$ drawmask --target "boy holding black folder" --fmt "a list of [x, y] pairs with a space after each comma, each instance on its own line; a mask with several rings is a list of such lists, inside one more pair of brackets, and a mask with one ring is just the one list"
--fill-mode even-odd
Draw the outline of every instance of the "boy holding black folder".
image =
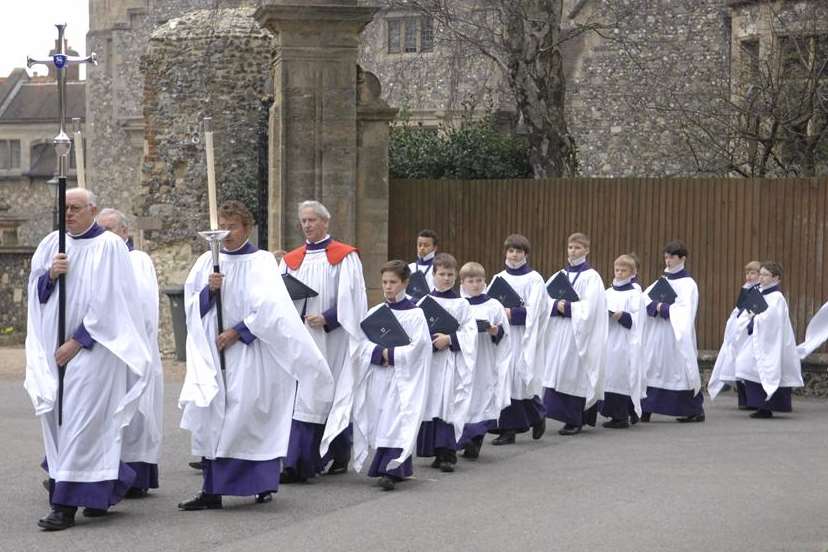
[[428, 229], [423, 229], [418, 232], [416, 244], [417, 254], [417, 260], [408, 265], [411, 273], [407, 286], [407, 294], [415, 301], [417, 301], [429, 293], [435, 287], [434, 276], [434, 267], [433, 263], [436, 255], [439, 242], [439, 237], [435, 231]]
[[417, 455], [421, 457], [435, 457], [430, 467], [437, 468], [444, 472], [453, 472], [457, 460], [456, 455], [457, 443], [461, 436], [466, 419], [471, 396], [472, 374], [475, 365], [477, 350], [477, 324], [472, 316], [469, 303], [453, 290], [457, 275], [457, 261], [452, 255], [441, 253], [434, 258], [433, 265], [435, 288], [417, 304], [426, 315], [433, 346], [429, 378], [429, 387], [424, 418], [417, 438]]
[[704, 422], [703, 398], [697, 356], [695, 322], [698, 305], [698, 289], [696, 283], [684, 267], [688, 253], [687, 247], [680, 241], [670, 241], [663, 248], [665, 267], [664, 275], [645, 290], [645, 297], [647, 317], [643, 329], [643, 363], [647, 373], [647, 385], [646, 398], [642, 403], [641, 421], [649, 423], [652, 412], [674, 417], [680, 422]]
[[565, 424], [558, 432], [562, 435], [574, 435], [580, 432], [584, 424], [595, 426], [597, 414], [597, 402], [603, 398], [603, 384], [608, 326], [607, 306], [604, 287], [601, 277], [591, 266], [587, 260], [590, 244], [589, 237], [582, 233], [575, 233], [568, 237], [567, 246], [568, 264], [548, 280], [546, 290], [553, 302], [546, 337], [546, 355], [543, 375], [544, 403], [547, 417], [560, 421]]
[[505, 309], [501, 303], [486, 294], [485, 269], [477, 262], [467, 262], [460, 270], [460, 276], [462, 291], [470, 305], [471, 312], [477, 327], [477, 356], [472, 377], [471, 399], [467, 419], [459, 445], [464, 448], [463, 456], [468, 459], [478, 458], [486, 433], [497, 428], [497, 419], [501, 411], [510, 404], [511, 381], [510, 363], [511, 355], [510, 327]]
[[[424, 313], [406, 295], [406, 287], [411, 272], [404, 261], [394, 260], [386, 263], [380, 270], [385, 301], [371, 308], [360, 324], [363, 334], [355, 355], [355, 362], [351, 370], [343, 371], [341, 378], [350, 378], [350, 382], [342, 379], [337, 388], [330, 417], [339, 420], [338, 426], [346, 426], [349, 418], [353, 423], [353, 469], [359, 473], [371, 449], [375, 452], [367, 475], [379, 478], [379, 484], [383, 490], [393, 490], [397, 482], [413, 475], [412, 455], [425, 408], [432, 351], [432, 341]], [[326, 428], [320, 452], [324, 454], [339, 431]]]
[[527, 258], [530, 251], [529, 239], [519, 234], [512, 234], [505, 239], [505, 270], [495, 275], [486, 293], [501, 302], [505, 308], [510, 323], [512, 355], [510, 363], [511, 395], [510, 405], [502, 410], [495, 433], [500, 434], [491, 444], [496, 445], [514, 444], [516, 434], [532, 430], [532, 439], [540, 439], [545, 431], [546, 425], [544, 407], [538, 395], [541, 389], [539, 373], [543, 359], [543, 337], [548, 318], [549, 302], [541, 275], [529, 267]]

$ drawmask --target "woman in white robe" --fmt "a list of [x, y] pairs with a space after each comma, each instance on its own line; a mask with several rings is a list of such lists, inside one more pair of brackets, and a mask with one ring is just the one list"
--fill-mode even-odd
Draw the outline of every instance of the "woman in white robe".
[[[211, 253], [207, 252], [198, 258], [185, 283], [185, 301], [187, 316], [187, 370], [179, 401], [183, 410], [181, 427], [192, 433], [192, 455], [203, 456], [203, 489], [195, 497], [179, 504], [181, 510], [198, 510], [222, 508], [222, 495], [257, 496], [257, 502], [267, 502], [278, 488], [281, 461], [287, 453], [297, 383], [316, 388], [314, 408], [328, 409], [333, 396], [333, 380], [324, 359], [297, 315], [280, 275], [273, 254], [259, 250], [246, 240], [253, 222], [249, 212], [240, 202], [230, 201], [221, 206], [219, 224], [230, 232], [219, 259], [221, 274], [214, 274]], [[224, 331], [217, 335], [217, 295], [221, 293]], [[219, 350], [224, 352], [225, 370], [221, 369]]]

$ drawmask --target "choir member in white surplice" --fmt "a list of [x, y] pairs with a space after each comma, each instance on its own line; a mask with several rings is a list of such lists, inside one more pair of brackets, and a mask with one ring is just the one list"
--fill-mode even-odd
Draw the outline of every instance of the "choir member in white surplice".
[[726, 323], [723, 340], [707, 387], [711, 399], [715, 399], [726, 384], [735, 384], [737, 393], [738, 406], [739, 410], [748, 409], [745, 399], [745, 389], [744, 382], [737, 380], [735, 373], [735, 362], [740, 353], [739, 349], [745, 342], [738, 331], [739, 319], [744, 313], [743, 299], [750, 290], [759, 286], [759, 271], [761, 267], [761, 263], [757, 261], [750, 261], [745, 267], [745, 281], [741, 288], [738, 300]]
[[559, 275], [565, 277], [577, 295], [577, 300], [560, 299], [561, 295], [556, 295], [551, 310], [551, 314], [545, 334], [545, 360], [542, 379], [544, 390], [544, 405], [547, 417], [565, 423], [559, 431], [560, 435], [574, 435], [580, 432], [584, 424], [595, 426], [597, 414], [597, 402], [603, 399], [603, 383], [605, 364], [608, 321], [605, 291], [600, 274], [592, 268], [587, 260], [590, 244], [589, 237], [581, 233], [574, 233], [567, 240], [568, 264], [546, 282], [549, 287]]
[[[429, 291], [434, 289], [434, 273], [433, 262], [439, 246], [439, 239], [438, 235], [435, 231], [428, 229], [424, 229], [418, 232], [416, 245], [417, 253], [417, 257], [416, 261], [409, 264], [409, 268], [412, 274], [419, 272], [423, 274]], [[415, 301], [420, 298], [416, 296]]]
[[[344, 378], [340, 383], [331, 416], [346, 419], [350, 417], [353, 423], [354, 439], [353, 469], [359, 473], [370, 452], [375, 452], [367, 475], [379, 478], [379, 485], [385, 490], [393, 490], [397, 483], [413, 474], [412, 458], [427, 399], [429, 371], [432, 352], [432, 342], [425, 315], [405, 294], [410, 271], [404, 261], [396, 260], [387, 262], [381, 269], [382, 288], [385, 301], [369, 310], [363, 322], [368, 322], [383, 309], [382, 315], [391, 316], [410, 342], [406, 345], [384, 347], [371, 341], [364, 332], [358, 350], [358, 356], [351, 372], [343, 372], [342, 377], [350, 378], [350, 386], [346, 386]], [[323, 453], [333, 439], [335, 432], [328, 426], [323, 441]]]
[[[181, 510], [198, 510], [222, 508], [222, 495], [255, 496], [257, 502], [268, 502], [278, 486], [282, 460], [287, 453], [297, 383], [316, 388], [313, 407], [322, 410], [329, 408], [333, 395], [333, 381], [325, 361], [296, 312], [272, 254], [257, 249], [248, 239], [254, 218], [244, 205], [237, 201], [228, 201], [219, 209], [219, 226], [229, 232], [220, 255], [220, 273], [214, 273], [210, 251], [198, 257], [185, 283], [185, 305], [187, 317], [187, 370], [179, 401], [183, 411], [181, 427], [192, 432], [192, 454], [203, 457], [203, 489], [195, 497], [179, 504]], [[220, 292], [224, 331], [217, 335], [217, 299]], [[221, 369], [219, 350], [224, 352], [225, 370]]]
[[612, 286], [605, 291], [609, 320], [609, 326], [607, 336], [607, 356], [604, 383], [604, 397], [599, 410], [601, 415], [611, 419], [601, 425], [606, 428], [622, 429], [638, 422], [641, 414], [641, 400], [646, 384], [641, 362], [641, 339], [645, 310], [641, 288], [632, 283], [636, 265], [634, 259], [628, 255], [621, 255], [614, 262], [614, 277]]
[[684, 267], [688, 253], [686, 246], [680, 240], [666, 243], [663, 253], [666, 268], [662, 278], [675, 294], [674, 302], [654, 301], [650, 295], [659, 281], [654, 283], [644, 291], [647, 316], [643, 329], [643, 364], [647, 372], [647, 383], [646, 398], [642, 404], [642, 421], [649, 422], [652, 413], [674, 416], [681, 422], [703, 422], [705, 418], [698, 363], [695, 324], [699, 296], [697, 284]]
[[[101, 516], [124, 495], [135, 479], [134, 471], [121, 462], [121, 432], [137, 410], [152, 366], [139, 297], [128, 250], [122, 239], [106, 231], [94, 221], [96, 210], [94, 193], [81, 189], [72, 189], [66, 193], [66, 254], [58, 254], [58, 233], [53, 231], [40, 243], [33, 257], [28, 289], [28, 315], [26, 347], [27, 368], [25, 386], [41, 422], [46, 452], [45, 466], [49, 473], [49, 493], [52, 512], [38, 522], [45, 530], [61, 530], [73, 525], [77, 507], [83, 507], [85, 517]], [[65, 275], [67, 341], [57, 348], [58, 281], [59, 274]], [[58, 365], [66, 366], [62, 399], [62, 424], [58, 419]]]
[[417, 443], [417, 457], [435, 457], [431, 466], [445, 472], [453, 472], [457, 460], [456, 453], [458, 442], [462, 435], [470, 404], [472, 387], [472, 376], [477, 356], [477, 325], [472, 315], [469, 303], [453, 290], [457, 277], [457, 261], [452, 255], [440, 253], [434, 258], [433, 266], [435, 287], [428, 296], [419, 302], [420, 307], [425, 300], [434, 301], [460, 325], [451, 333], [431, 332], [433, 351], [430, 368], [426, 408]]
[[[102, 210], [97, 218], [98, 224], [122, 238], [130, 252], [130, 258], [134, 271], [137, 292], [142, 312], [152, 363], [145, 390], [140, 401], [138, 410], [130, 423], [123, 432], [122, 460], [136, 472], [136, 478], [125, 497], [131, 498], [145, 497], [149, 488], [158, 488], [158, 466], [162, 438], [163, 418], [163, 397], [164, 391], [163, 370], [158, 345], [159, 293], [156, 273], [152, 259], [145, 252], [135, 249], [129, 235], [129, 230], [125, 214], [115, 209], [107, 208]], [[128, 384], [135, 378], [129, 375]]]
[[[328, 233], [330, 213], [320, 202], [307, 201], [300, 204], [298, 209], [299, 221], [306, 239], [305, 244], [284, 255], [281, 264], [281, 271], [296, 278], [319, 295], [304, 299], [295, 299], [294, 303], [317, 346], [325, 358], [335, 382], [339, 382], [342, 371], [352, 365], [361, 333], [359, 325], [367, 309], [367, 301], [361, 261], [355, 247], [333, 240]], [[288, 454], [283, 467], [282, 482], [303, 481], [316, 475], [329, 461], [333, 461], [327, 474], [340, 474], [346, 471], [351, 454], [352, 442], [352, 430], [347, 424], [339, 428], [339, 434], [331, 444], [328, 457], [321, 459], [319, 450], [329, 412], [315, 409], [313, 405], [322, 404], [312, 399], [317, 390], [300, 385], [294, 410]], [[330, 420], [334, 425], [342, 420]]]
[[496, 429], [499, 413], [510, 404], [511, 386], [511, 372], [510, 368], [511, 354], [510, 326], [505, 309], [501, 303], [485, 295], [486, 283], [485, 267], [475, 262], [469, 262], [464, 264], [460, 271], [461, 288], [462, 294], [470, 304], [471, 314], [477, 328], [477, 355], [472, 375], [472, 386], [470, 403], [467, 418], [459, 445], [464, 448], [463, 458], [474, 459], [478, 458], [486, 433]]
[[759, 275], [761, 293], [768, 309], [755, 315], [749, 312], [740, 316], [737, 331], [745, 342], [740, 348], [735, 364], [736, 377], [745, 383], [746, 407], [757, 410], [749, 417], [763, 419], [772, 417], [774, 412], [790, 412], [792, 408], [792, 388], [803, 386], [800, 360], [796, 350], [795, 337], [786, 300], [780, 289], [780, 282], [784, 271], [779, 263], [768, 261], [762, 263]]
[[542, 387], [540, 378], [543, 360], [543, 339], [549, 317], [550, 302], [544, 286], [543, 276], [529, 267], [528, 260], [530, 245], [528, 238], [519, 234], [512, 234], [506, 238], [504, 245], [505, 255], [505, 270], [495, 275], [487, 291], [491, 296], [492, 285], [500, 277], [515, 291], [522, 305], [506, 309], [511, 331], [510, 336], [512, 354], [510, 367], [511, 375], [510, 405], [502, 410], [495, 433], [499, 433], [498, 437], [492, 441], [493, 445], [514, 444], [516, 434], [525, 432], [532, 428], [532, 439], [540, 439], [545, 431], [546, 425], [545, 411], [539, 395]]

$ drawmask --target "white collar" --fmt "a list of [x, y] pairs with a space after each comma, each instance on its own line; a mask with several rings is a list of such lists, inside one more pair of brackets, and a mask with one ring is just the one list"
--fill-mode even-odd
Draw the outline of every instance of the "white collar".
[[675, 267], [671, 268], [665, 268], [664, 272], [670, 274], [675, 274], [685, 269], [685, 267], [684, 263], [681, 263], [681, 264]]
[[577, 266], [581, 265], [586, 262], [587, 256], [585, 255], [581, 257], [573, 260], [572, 259], [568, 259], [569, 265], [575, 267], [573, 266]]
[[527, 264], [528, 260], [524, 257], [523, 261], [520, 262], [515, 264], [510, 262], [507, 258], [505, 261], [505, 265], [513, 270], [518, 269]]

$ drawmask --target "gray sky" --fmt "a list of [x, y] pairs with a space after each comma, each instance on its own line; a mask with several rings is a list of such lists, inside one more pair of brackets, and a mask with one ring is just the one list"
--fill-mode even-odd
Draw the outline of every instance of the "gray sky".
[[[27, 55], [36, 58], [46, 58], [57, 37], [57, 30], [54, 25], [58, 23], [67, 23], [66, 34], [69, 46], [85, 56], [89, 9], [87, 0], [0, 0], [2, 13], [0, 17], [0, 77], [6, 77], [15, 67], [25, 67]], [[45, 76], [47, 70], [42, 66], [34, 66], [31, 72]], [[81, 66], [81, 78], [85, 78], [85, 69]]]

